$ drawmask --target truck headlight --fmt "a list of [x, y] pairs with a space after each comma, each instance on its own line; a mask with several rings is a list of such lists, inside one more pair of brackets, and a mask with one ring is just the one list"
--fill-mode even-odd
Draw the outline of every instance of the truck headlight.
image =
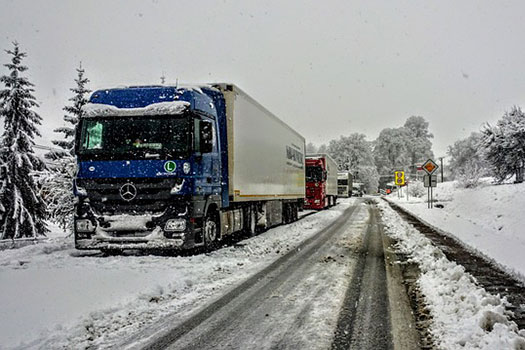
[[77, 220], [76, 223], [76, 230], [79, 232], [94, 232], [96, 227], [92, 224], [91, 220], [85, 219], [81, 219], [83, 220]]
[[184, 219], [170, 219], [166, 222], [164, 230], [167, 231], [184, 231], [186, 228], [186, 220]]
[[183, 170], [184, 174], [189, 174], [190, 170], [191, 170], [191, 166], [190, 163], [186, 162], [183, 165]]

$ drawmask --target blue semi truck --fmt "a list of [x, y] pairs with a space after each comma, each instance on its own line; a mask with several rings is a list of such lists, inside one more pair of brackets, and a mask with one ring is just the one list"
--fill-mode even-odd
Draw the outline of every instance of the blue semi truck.
[[77, 249], [99, 249], [105, 251], [129, 249], [188, 249], [196, 247], [211, 249], [226, 236], [241, 232], [252, 235], [274, 225], [295, 221], [304, 202], [305, 195], [304, 138], [233, 84], [212, 84], [200, 86], [146, 86], [119, 88], [95, 91], [91, 96], [78, 123], [75, 149], [77, 156], [78, 170], [74, 183], [74, 191], [78, 199], [74, 216], [75, 244]]

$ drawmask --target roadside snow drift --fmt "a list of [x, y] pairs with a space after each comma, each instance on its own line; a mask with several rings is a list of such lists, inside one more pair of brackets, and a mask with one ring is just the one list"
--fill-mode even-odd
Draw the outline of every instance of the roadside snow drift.
[[480, 252], [500, 265], [508, 272], [525, 282], [525, 231], [523, 223], [523, 216], [525, 205], [525, 184], [512, 184], [490, 185], [487, 180], [478, 187], [472, 189], [458, 188], [456, 182], [449, 182], [441, 183], [434, 189], [435, 197], [444, 208], [427, 209], [426, 198], [417, 198], [411, 197], [407, 202], [406, 195], [400, 199], [394, 194], [387, 198], [414, 214], [429, 224], [456, 237], [473, 250]]
[[432, 315], [431, 332], [439, 349], [483, 349], [487, 350], [502, 349], [525, 349], [525, 331], [518, 331], [516, 324], [508, 320], [508, 315], [505, 310], [506, 300], [497, 296], [492, 295], [476, 285], [474, 280], [469, 274], [465, 272], [463, 267], [447, 259], [440, 249], [432, 245], [431, 241], [425, 237], [410, 225], [403, 221], [384, 201], [380, 201], [379, 206], [382, 212], [386, 233], [398, 241], [396, 248], [403, 253], [408, 254], [411, 260], [420, 265], [421, 275], [418, 284]]

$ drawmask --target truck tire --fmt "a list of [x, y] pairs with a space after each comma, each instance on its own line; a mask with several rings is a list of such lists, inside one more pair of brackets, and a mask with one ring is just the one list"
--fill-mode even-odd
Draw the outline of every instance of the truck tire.
[[287, 224], [293, 221], [292, 216], [292, 204], [288, 203], [284, 203], [283, 206], [283, 215], [282, 222], [283, 224]]
[[298, 220], [298, 205], [296, 204], [290, 204], [290, 213], [291, 218], [290, 222], [294, 222]]
[[215, 211], [207, 214], [204, 220], [203, 227], [203, 233], [204, 249], [208, 252], [216, 249], [219, 237], [218, 219]]

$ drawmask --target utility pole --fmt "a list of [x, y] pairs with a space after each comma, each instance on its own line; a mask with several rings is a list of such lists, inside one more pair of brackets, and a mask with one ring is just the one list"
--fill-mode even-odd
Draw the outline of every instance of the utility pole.
[[443, 166], [443, 158], [445, 157], [439, 157], [440, 161], [441, 178], [441, 180], [442, 184], [443, 182], [443, 175], [444, 171]]

